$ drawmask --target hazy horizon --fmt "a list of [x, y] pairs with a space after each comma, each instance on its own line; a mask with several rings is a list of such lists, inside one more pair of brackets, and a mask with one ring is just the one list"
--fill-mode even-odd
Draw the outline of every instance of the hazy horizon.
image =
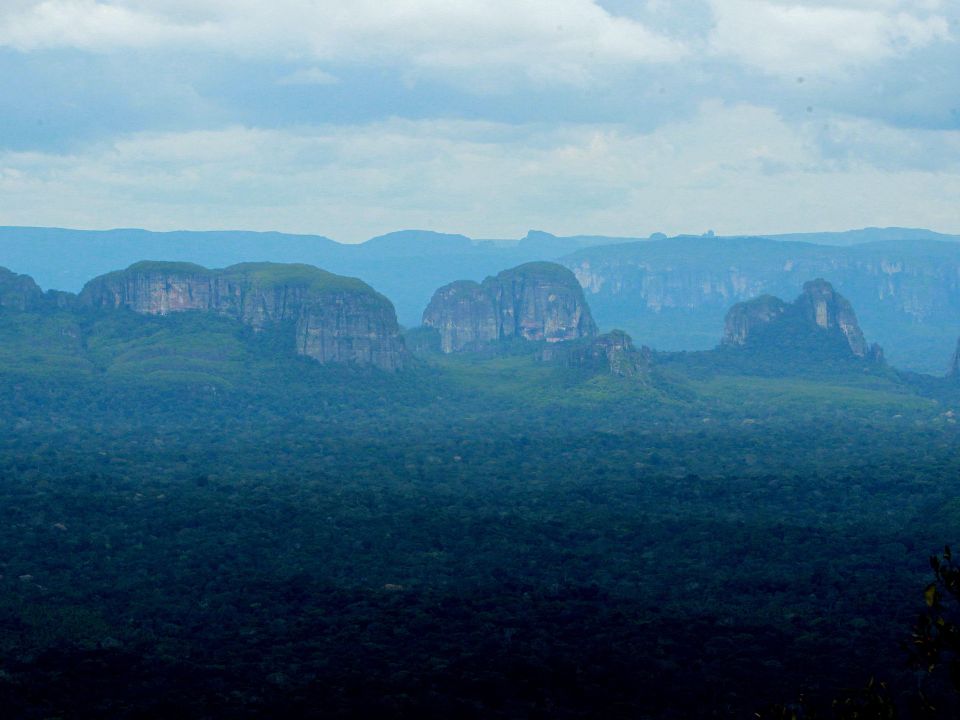
[[26, 720], [109, 718], [352, 720], [662, 720], [717, 719], [958, 720], [960, 712], [960, 512], [960, 0], [0, 0], [0, 706], [4, 717]]
[[288, 0], [273, 3], [161, 0], [16, 0], [0, 11], [0, 225], [80, 227], [225, 228], [321, 233], [352, 243], [401, 227], [453, 228], [473, 237], [514, 237], [535, 226], [555, 233], [645, 236], [655, 232], [749, 234], [896, 225], [960, 233], [960, 118], [954, 69], [960, 65], [960, 6], [939, 0], [867, 2], [859, 0], [686, 0], [682, 2], [587, 0], [473, 3], [430, 0], [350, 4]]
[[275, 228], [259, 230], [239, 227], [173, 227], [169, 229], [161, 229], [139, 226], [72, 227], [49, 225], [0, 225], [0, 229], [50, 230], [86, 233], [106, 233], [132, 231], [161, 235], [182, 233], [215, 234], [246, 233], [321, 238], [345, 245], [358, 245], [375, 239], [408, 233], [417, 233], [465, 237], [473, 242], [516, 243], [534, 233], [542, 233], [559, 238], [578, 237], [592, 237], [626, 241], [647, 240], [660, 236], [670, 239], [682, 237], [705, 237], [714, 236], [718, 238], [763, 237], [775, 238], [800, 235], [840, 235], [868, 231], [886, 231], [927, 232], [952, 238], [958, 235], [935, 227], [909, 227], [904, 225], [847, 227], [843, 228], [800, 228], [778, 232], [721, 232], [712, 227], [699, 231], [671, 231], [657, 230], [644, 235], [613, 235], [599, 232], [587, 231], [579, 233], [563, 234], [542, 228], [528, 228], [514, 236], [504, 237], [477, 236], [458, 230], [424, 227], [410, 227], [394, 228], [368, 237], [346, 240], [321, 231], [289, 232]]

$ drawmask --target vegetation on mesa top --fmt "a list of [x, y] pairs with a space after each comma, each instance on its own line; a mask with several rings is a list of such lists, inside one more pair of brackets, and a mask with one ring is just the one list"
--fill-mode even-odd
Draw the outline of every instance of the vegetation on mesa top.
[[545, 261], [535, 261], [522, 264], [516, 267], [508, 269], [498, 273], [497, 278], [504, 278], [516, 275], [531, 275], [560, 282], [577, 282], [573, 273], [566, 267], [557, 263]]
[[253, 279], [262, 285], [270, 286], [293, 285], [302, 285], [318, 291], [333, 291], [376, 292], [371, 286], [358, 278], [338, 275], [308, 264], [263, 263], [243, 263], [230, 266], [217, 272], [226, 277], [237, 277]]
[[38, 292], [42, 292], [33, 279], [33, 278], [25, 274], [19, 274], [5, 267], [0, 266], [0, 289], [11, 288], [15, 288], [20, 289], [25, 288], [29, 288]]
[[763, 294], [737, 304], [749, 308], [753, 308], [769, 310], [775, 310], [786, 306], [788, 304], [782, 299], [770, 294]]
[[338, 275], [307, 264], [295, 264], [264, 262], [252, 262], [236, 264], [222, 269], [209, 269], [197, 264], [185, 262], [153, 261], [140, 261], [124, 269], [107, 274], [97, 279], [121, 277], [131, 273], [159, 273], [185, 275], [219, 277], [238, 280], [249, 280], [266, 287], [274, 287], [286, 285], [302, 286], [320, 292], [338, 291], [372, 293], [382, 296], [366, 283], [358, 278]]
[[456, 280], [447, 284], [440, 289], [489, 287], [490, 283], [497, 280], [504, 280], [519, 276], [529, 276], [560, 283], [572, 283], [579, 287], [579, 283], [571, 270], [557, 263], [545, 261], [533, 261], [500, 271], [494, 276], [489, 276], [481, 283], [473, 280], [465, 279]]
[[173, 274], [190, 274], [201, 275], [211, 273], [211, 270], [195, 263], [174, 261], [164, 261], [144, 260], [131, 265], [126, 269], [114, 271], [101, 277], [111, 277], [122, 276], [129, 273], [146, 273], [153, 272]]

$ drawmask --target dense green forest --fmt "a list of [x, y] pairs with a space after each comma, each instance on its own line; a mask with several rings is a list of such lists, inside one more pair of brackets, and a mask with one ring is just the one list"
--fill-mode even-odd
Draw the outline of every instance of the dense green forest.
[[[442, 357], [425, 350], [401, 373], [318, 363], [295, 355], [285, 333], [255, 332], [227, 319], [192, 313], [146, 318], [127, 311], [0, 312], [0, 703], [9, 717], [735, 718], [787, 716], [796, 697], [829, 718], [832, 699], [852, 697], [874, 677], [903, 717], [952, 716], [950, 683], [915, 670], [907, 647], [933, 575], [927, 559], [957, 537], [960, 520], [959, 388], [952, 382], [836, 358], [715, 352], [656, 354], [642, 378], [623, 378], [540, 363], [532, 351]], [[924, 711], [917, 679], [938, 709]]]

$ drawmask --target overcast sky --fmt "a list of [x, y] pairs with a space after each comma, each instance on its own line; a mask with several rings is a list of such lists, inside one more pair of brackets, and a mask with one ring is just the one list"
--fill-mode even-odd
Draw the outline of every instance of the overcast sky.
[[238, 228], [316, 233], [351, 242], [399, 228], [425, 228], [484, 237], [519, 237], [532, 227], [560, 234], [748, 233], [907, 225], [960, 233], [960, 0], [0, 0], [0, 224], [83, 227]]

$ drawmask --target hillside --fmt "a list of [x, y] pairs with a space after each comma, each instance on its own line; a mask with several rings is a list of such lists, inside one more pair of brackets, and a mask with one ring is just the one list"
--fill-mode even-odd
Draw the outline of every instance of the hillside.
[[865, 333], [884, 346], [895, 365], [936, 375], [947, 371], [946, 360], [960, 332], [960, 296], [956, 281], [960, 250], [956, 237], [918, 229], [875, 228], [837, 233], [807, 233], [759, 238], [693, 237], [640, 239], [591, 236], [558, 237], [535, 230], [518, 240], [475, 240], [465, 236], [422, 231], [393, 232], [356, 245], [341, 244], [320, 236], [240, 232], [189, 232], [151, 233], [143, 230], [83, 231], [43, 228], [0, 228], [0, 264], [32, 276], [42, 288], [76, 291], [89, 279], [145, 258], [186, 261], [210, 267], [262, 261], [311, 264], [341, 275], [360, 277], [393, 301], [401, 325], [415, 327], [437, 288], [457, 280], [479, 281], [506, 268], [534, 260], [559, 260], [578, 274], [601, 329], [625, 328], [637, 342], [663, 350], [711, 349], [720, 340], [717, 329], [730, 305], [763, 294], [792, 298], [808, 278], [825, 277], [857, 307]]
[[[623, 333], [551, 343], [536, 338], [505, 354], [422, 352], [397, 372], [357, 363], [321, 363], [299, 355], [290, 328], [246, 311], [279, 287], [355, 291], [359, 282], [296, 266], [243, 266], [214, 271], [194, 265], [149, 262], [93, 280], [80, 297], [41, 293], [30, 278], [0, 271], [0, 543], [0, 701], [12, 717], [122, 716], [130, 712], [157, 717], [310, 717], [321, 706], [325, 717], [530, 717], [554, 707], [549, 716], [686, 719], [716, 706], [716, 717], [744, 718], [806, 686], [824, 701], [877, 675], [905, 692], [917, 684], [899, 652], [927, 582], [926, 555], [957, 527], [959, 385], [952, 379], [913, 379], [875, 362], [836, 362], [822, 348], [861, 349], [848, 306], [818, 283], [809, 292], [815, 334], [811, 354], [757, 358], [746, 347], [691, 353], [637, 352]], [[570, 272], [545, 268], [555, 281]]]
[[889, 241], [841, 247], [795, 242], [776, 242], [762, 238], [682, 238], [578, 250], [560, 261], [576, 273], [600, 327], [619, 326], [643, 342], [662, 350], [691, 350], [712, 348], [721, 340], [717, 330], [731, 305], [763, 295], [795, 297], [809, 278], [825, 278], [855, 306], [864, 333], [883, 346], [891, 363], [902, 368], [942, 375], [960, 330], [960, 244], [926, 240]]

